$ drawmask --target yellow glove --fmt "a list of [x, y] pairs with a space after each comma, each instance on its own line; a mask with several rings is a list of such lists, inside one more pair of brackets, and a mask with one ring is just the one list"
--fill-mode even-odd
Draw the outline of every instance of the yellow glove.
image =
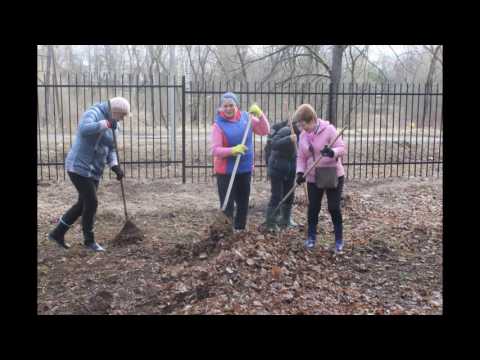
[[245, 152], [248, 148], [244, 145], [240, 144], [233, 147], [232, 148], [232, 152], [230, 153], [234, 156], [236, 156], [240, 154], [244, 155]]
[[261, 108], [255, 103], [253, 104], [252, 104], [249, 110], [249, 112], [253, 114], [253, 115], [257, 117], [261, 116], [262, 112]]

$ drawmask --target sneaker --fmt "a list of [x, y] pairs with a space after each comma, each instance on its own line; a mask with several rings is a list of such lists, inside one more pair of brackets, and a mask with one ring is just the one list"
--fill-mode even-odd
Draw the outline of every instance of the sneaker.
[[85, 244], [85, 248], [86, 247], [91, 250], [97, 252], [105, 252], [105, 249], [101, 246], [95, 242], [89, 244]]
[[305, 248], [308, 250], [312, 250], [315, 246], [315, 242], [316, 242], [314, 238], [310, 237], [305, 241]]
[[338, 241], [340, 242], [336, 242], [335, 247], [335, 252], [338, 253], [342, 253], [343, 251], [344, 246], [344, 242], [342, 241]]

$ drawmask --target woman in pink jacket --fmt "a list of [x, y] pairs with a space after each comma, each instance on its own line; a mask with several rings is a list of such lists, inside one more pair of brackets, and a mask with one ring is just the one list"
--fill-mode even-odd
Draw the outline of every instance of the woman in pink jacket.
[[[299, 128], [303, 129], [300, 137], [297, 155], [297, 185], [307, 181], [309, 203], [308, 210], [308, 235], [305, 243], [306, 249], [313, 249], [316, 241], [316, 232], [323, 193], [326, 189], [328, 208], [333, 223], [335, 235], [335, 251], [338, 252], [342, 251], [344, 245], [343, 238], [343, 227], [340, 201], [344, 183], [344, 169], [340, 158], [345, 154], [345, 145], [340, 137], [331, 147], [329, 145], [335, 138], [337, 134], [336, 128], [327, 121], [317, 118], [316, 112], [310, 104], [301, 104], [297, 110], [294, 116]], [[317, 165], [317, 167], [330, 168], [332, 172], [334, 181], [336, 175], [338, 182], [335, 188], [319, 188], [317, 185], [316, 171], [314, 169], [304, 176], [305, 171], [311, 166], [321, 154], [322, 158]], [[324, 171], [328, 169], [321, 169]]]
[[[263, 136], [268, 134], [270, 130], [269, 123], [259, 106], [255, 104], [250, 107], [249, 111], [252, 115], [244, 111], [240, 111], [240, 105], [235, 93], [227, 92], [221, 97], [221, 105], [217, 112], [212, 129], [211, 148], [214, 159], [214, 171], [216, 175], [220, 202], [222, 207], [225, 197], [237, 154], [242, 154], [225, 213], [233, 220], [234, 202], [237, 208], [234, 224], [234, 230], [245, 230], [249, 203], [251, 175], [254, 166], [253, 133]], [[252, 116], [252, 122], [247, 137], [245, 145], [241, 144], [243, 136], [247, 127], [249, 116]]]

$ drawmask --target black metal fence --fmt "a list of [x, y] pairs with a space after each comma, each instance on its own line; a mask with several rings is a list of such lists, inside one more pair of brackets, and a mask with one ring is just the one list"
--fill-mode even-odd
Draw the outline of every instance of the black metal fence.
[[[64, 160], [73, 142], [79, 118], [90, 105], [115, 96], [123, 96], [130, 101], [133, 116], [122, 123], [119, 140], [119, 154], [127, 177], [166, 178], [181, 178], [183, 182], [211, 181], [213, 174], [213, 163], [209, 145], [211, 127], [222, 93], [233, 90], [238, 96], [243, 110], [256, 101], [272, 124], [289, 119], [299, 104], [311, 103], [321, 118], [328, 120], [330, 93], [328, 83], [285, 84], [228, 82], [217, 80], [206, 82], [188, 82], [183, 79], [163, 77], [158, 74], [149, 76], [74, 74], [59, 75], [53, 84], [38, 83], [37, 152], [38, 179], [66, 179]], [[342, 84], [333, 96], [337, 96], [335, 115], [337, 128], [348, 127], [343, 136], [348, 151], [343, 159], [347, 178], [372, 178], [398, 176], [440, 176], [442, 172], [443, 154], [443, 96], [439, 84], [432, 87], [419, 84]], [[266, 178], [264, 150], [266, 138], [254, 135], [255, 164], [254, 179], [260, 181]], [[112, 177], [111, 172], [105, 172], [103, 176]]]

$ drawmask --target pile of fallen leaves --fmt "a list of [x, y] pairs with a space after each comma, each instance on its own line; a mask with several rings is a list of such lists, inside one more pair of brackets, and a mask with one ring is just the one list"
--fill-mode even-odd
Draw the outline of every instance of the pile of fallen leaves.
[[[275, 234], [259, 232], [263, 209], [251, 209], [248, 231], [218, 238], [212, 237], [206, 222], [198, 236], [190, 241], [167, 243], [146, 240], [142, 243], [111, 249], [105, 253], [93, 254], [81, 248], [72, 248], [69, 252], [43, 250], [39, 257], [38, 312], [42, 314], [440, 314], [442, 310], [442, 202], [441, 181], [416, 180], [382, 181], [349, 183], [342, 202], [346, 244], [344, 254], [334, 256], [330, 249], [334, 239], [328, 212], [322, 210], [319, 223], [318, 243], [314, 251], [308, 252], [303, 249], [306, 220], [306, 206], [300, 195], [294, 209], [295, 221], [302, 223], [298, 228]], [[188, 225], [173, 221], [184, 216], [181, 209], [167, 218], [175, 224], [175, 231], [181, 236], [189, 231]], [[254, 200], [258, 204], [269, 199], [259, 197]], [[165, 231], [167, 222], [156, 224]]]

